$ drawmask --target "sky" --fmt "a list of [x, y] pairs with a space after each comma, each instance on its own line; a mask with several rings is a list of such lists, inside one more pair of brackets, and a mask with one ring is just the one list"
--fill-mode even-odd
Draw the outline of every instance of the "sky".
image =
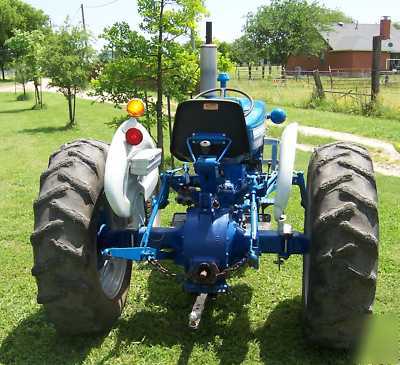
[[[61, 25], [68, 15], [73, 23], [78, 25], [81, 20], [80, 4], [83, 3], [85, 11], [85, 18], [88, 29], [96, 36], [100, 34], [105, 27], [117, 21], [127, 21], [133, 29], [137, 29], [140, 21], [136, 8], [136, 0], [131, 0], [24, 0], [32, 5], [45, 11], [51, 18], [54, 25]], [[214, 24], [214, 36], [220, 40], [231, 41], [239, 37], [245, 22], [245, 17], [248, 12], [254, 12], [259, 6], [268, 4], [269, 0], [206, 0], [206, 5], [210, 14], [200, 25], [201, 34], [205, 34], [205, 21], [210, 19]], [[339, 9], [361, 23], [378, 23], [381, 16], [391, 16], [393, 20], [400, 21], [400, 0], [323, 0], [319, 2], [332, 9]]]

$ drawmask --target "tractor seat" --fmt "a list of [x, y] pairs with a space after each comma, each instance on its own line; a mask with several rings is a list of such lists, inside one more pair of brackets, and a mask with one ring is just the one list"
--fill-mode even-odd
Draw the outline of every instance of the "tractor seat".
[[[185, 101], [179, 104], [176, 113], [170, 149], [173, 156], [179, 160], [185, 162], [193, 161], [187, 146], [187, 139], [195, 133], [209, 133], [224, 134], [233, 141], [224, 158], [233, 158], [244, 157], [250, 153], [249, 142], [247, 131], [246, 122], [242, 108], [239, 103], [231, 100], [221, 99], [210, 99], [208, 100], [201, 99]], [[217, 155], [220, 150], [220, 146], [212, 146], [209, 152], [210, 155]], [[193, 150], [194, 154], [198, 156], [201, 148], [194, 146]]]

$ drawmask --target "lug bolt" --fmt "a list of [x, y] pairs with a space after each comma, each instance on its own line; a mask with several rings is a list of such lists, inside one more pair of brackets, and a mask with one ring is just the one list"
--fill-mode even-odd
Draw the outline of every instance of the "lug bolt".
[[215, 199], [212, 204], [212, 205], [214, 209], [218, 209], [220, 208], [220, 204], [218, 200], [216, 199]]

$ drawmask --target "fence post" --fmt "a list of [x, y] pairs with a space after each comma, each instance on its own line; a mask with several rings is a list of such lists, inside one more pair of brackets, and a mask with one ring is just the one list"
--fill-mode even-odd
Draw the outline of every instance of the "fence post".
[[333, 90], [333, 83], [332, 70], [329, 64], [329, 70], [330, 80], [331, 90]]
[[371, 100], [372, 102], [376, 101], [377, 98], [379, 94], [380, 84], [380, 69], [381, 53], [382, 37], [380, 36], [374, 36], [373, 39], [373, 55], [372, 62], [371, 85]]
[[281, 78], [283, 82], [286, 82], [286, 71], [285, 66], [281, 66]]
[[263, 63], [262, 68], [262, 79], [265, 79], [265, 66]]
[[250, 81], [252, 78], [252, 67], [250, 63], [248, 66], [249, 78]]
[[324, 91], [322, 82], [320, 77], [319, 70], [315, 70], [313, 73], [316, 88], [318, 97], [321, 99], [325, 98], [325, 93]]

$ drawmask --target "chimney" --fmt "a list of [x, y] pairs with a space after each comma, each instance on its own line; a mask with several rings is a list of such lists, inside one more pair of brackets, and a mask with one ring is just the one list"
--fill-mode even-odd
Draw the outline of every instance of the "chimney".
[[390, 39], [391, 23], [391, 18], [388, 16], [383, 16], [380, 23], [380, 35], [382, 38], [382, 40], [385, 40]]

